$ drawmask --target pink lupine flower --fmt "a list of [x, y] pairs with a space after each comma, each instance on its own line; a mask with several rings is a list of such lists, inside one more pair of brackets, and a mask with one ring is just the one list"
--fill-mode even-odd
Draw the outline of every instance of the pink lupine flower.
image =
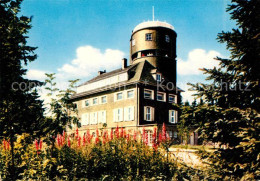
[[145, 142], [145, 137], [146, 133], [145, 128], [143, 128], [142, 135], [142, 141]]
[[78, 136], [78, 147], [82, 146], [81, 145], [81, 138], [82, 137]]
[[162, 132], [162, 141], [165, 141], [166, 139], [166, 128], [165, 123], [163, 123]]
[[145, 142], [144, 140], [145, 145], [148, 145], [149, 141], [148, 140], [148, 135], [145, 131]]
[[115, 131], [115, 133], [117, 138], [119, 138], [119, 131], [118, 124]]
[[68, 147], [72, 146], [71, 145], [71, 143], [69, 137], [67, 139]]
[[162, 141], [162, 135], [163, 134], [159, 133], [159, 143], [163, 142]]
[[8, 140], [7, 143], [7, 150], [11, 149], [10, 148], [10, 140]]
[[76, 130], [76, 139], [77, 139], [79, 135], [78, 128]]
[[35, 147], [38, 152], [39, 147], [38, 142], [35, 138], [35, 142], [34, 140], [35, 144]]
[[153, 140], [152, 145], [155, 151], [156, 149], [157, 151], [157, 128], [154, 128], [153, 137], [152, 142]]
[[62, 145], [66, 144], [65, 143], [66, 132], [64, 131], [63, 130], [62, 139]]
[[84, 133], [83, 138], [83, 146], [87, 145], [86, 144], [86, 135]]
[[123, 138], [124, 136], [124, 130], [122, 126], [120, 132], [120, 137]]
[[129, 132], [126, 136], [127, 143], [128, 141], [129, 143], [130, 137]]
[[110, 140], [113, 140], [113, 129], [111, 129], [110, 138]]
[[42, 144], [43, 144], [42, 140], [40, 140], [39, 145], [39, 149], [42, 150]]

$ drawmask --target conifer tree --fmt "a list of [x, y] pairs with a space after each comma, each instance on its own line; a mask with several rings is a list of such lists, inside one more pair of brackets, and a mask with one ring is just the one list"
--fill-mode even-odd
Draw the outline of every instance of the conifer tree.
[[34, 61], [38, 57], [34, 53], [35, 47], [27, 46], [28, 31], [31, 27], [31, 18], [18, 15], [20, 11], [21, 0], [1, 0], [0, 3], [0, 138], [10, 139], [11, 145], [12, 164], [10, 167], [10, 175], [12, 179], [16, 179], [15, 164], [13, 145], [15, 138], [23, 133], [29, 133], [32, 135], [37, 135], [41, 134], [40, 122], [43, 118], [43, 114], [42, 101], [38, 99], [39, 97], [35, 88], [40, 85], [42, 85], [42, 83], [38, 81], [34, 81], [24, 78], [26, 71], [25, 66], [30, 62]]
[[260, 174], [259, 166], [260, 160], [260, 141], [259, 137], [260, 133], [260, 125], [259, 121], [260, 117], [260, 89], [259, 85], [260, 71], [260, 12], [260, 1], [256, 0], [232, 0], [232, 4], [228, 6], [227, 10], [231, 15], [231, 19], [236, 21], [238, 27], [229, 32], [222, 32], [218, 34], [218, 42], [225, 43], [227, 48], [231, 54], [229, 58], [223, 58], [217, 57], [216, 60], [219, 61], [219, 67], [211, 69], [204, 68], [203, 71], [207, 76], [206, 80], [208, 80], [213, 83], [203, 84], [199, 83], [195, 84], [190, 84], [193, 90], [197, 90], [196, 96], [202, 98], [204, 102], [197, 107], [194, 112], [194, 116], [200, 123], [201, 136], [207, 140], [219, 144], [220, 147], [211, 153], [205, 153], [203, 156], [211, 161], [213, 170], [211, 177], [215, 177], [219, 179], [256, 179]]

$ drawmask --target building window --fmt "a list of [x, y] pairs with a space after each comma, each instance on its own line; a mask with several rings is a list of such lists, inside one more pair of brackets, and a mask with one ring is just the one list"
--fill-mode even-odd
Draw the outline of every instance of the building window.
[[116, 100], [122, 100], [123, 98], [123, 93], [121, 92], [117, 93], [116, 94]]
[[98, 114], [98, 122], [101, 123], [106, 123], [106, 111], [99, 111]]
[[82, 115], [81, 120], [81, 124], [82, 126], [90, 124], [89, 123], [89, 114], [87, 113], [83, 114]]
[[85, 100], [84, 103], [84, 107], [86, 107], [90, 106], [90, 101], [89, 100]]
[[161, 74], [156, 74], [156, 81], [161, 82], [162, 79]]
[[165, 35], [165, 40], [168, 44], [170, 42], [170, 38], [169, 35]]
[[98, 98], [93, 98], [93, 105], [97, 105], [98, 103]]
[[177, 119], [176, 121], [177, 115], [176, 117], [177, 112], [174, 110], [170, 110], [169, 113], [169, 122], [172, 123], [177, 123]]
[[146, 39], [144, 40], [148, 41], [152, 41], [152, 33], [146, 33], [146, 38], [145, 36]]
[[134, 106], [129, 106], [131, 107], [125, 107], [124, 110], [124, 120], [126, 121], [130, 121], [134, 120]]
[[147, 107], [149, 106], [145, 107], [144, 108], [144, 120], [149, 121], [153, 121], [153, 116], [154, 112], [153, 114], [154, 110], [153, 112], [154, 109], [151, 107]]
[[157, 100], [160, 101], [165, 101], [165, 93], [162, 93], [158, 92], [157, 95]]
[[135, 39], [133, 39], [132, 42], [132, 46], [135, 46]]
[[175, 95], [169, 95], [169, 103], [175, 103]]
[[118, 108], [113, 110], [114, 112], [114, 122], [118, 122], [123, 121], [123, 108]]
[[97, 124], [97, 112], [93, 112], [91, 113], [90, 114], [90, 124]]
[[107, 103], [107, 96], [102, 96], [101, 98], [101, 102], [102, 104]]
[[174, 138], [176, 138], [178, 137], [178, 134], [175, 130], [174, 132], [174, 136], [173, 134]]
[[151, 90], [144, 90], [144, 98], [147, 99], [153, 99], [153, 91]]
[[134, 90], [131, 90], [127, 91], [127, 98], [133, 98], [134, 96]]

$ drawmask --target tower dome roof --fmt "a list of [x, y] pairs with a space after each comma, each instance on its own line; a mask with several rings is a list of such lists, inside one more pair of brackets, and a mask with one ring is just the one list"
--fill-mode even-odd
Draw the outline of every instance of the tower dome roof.
[[174, 30], [174, 27], [168, 23], [159, 21], [148, 21], [141, 23], [136, 26], [133, 31], [133, 33], [139, 30], [151, 27], [162, 27], [167, 28], [173, 30]]

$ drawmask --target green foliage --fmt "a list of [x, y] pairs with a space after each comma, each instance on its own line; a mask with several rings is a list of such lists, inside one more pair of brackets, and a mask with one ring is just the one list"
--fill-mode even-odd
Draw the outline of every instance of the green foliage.
[[202, 97], [205, 103], [200, 105], [191, 113], [187, 114], [187, 117], [194, 115], [200, 126], [201, 136], [208, 141], [218, 143], [220, 147], [216, 151], [207, 153], [202, 153], [203, 157], [208, 159], [212, 169], [209, 173], [212, 178], [229, 180], [240, 179], [256, 179], [260, 174], [259, 164], [260, 162], [260, 146], [259, 142], [260, 124], [259, 119], [260, 103], [259, 98], [260, 91], [259, 82], [260, 74], [259, 70], [260, 64], [260, 43], [259, 39], [260, 33], [259, 21], [260, 17], [260, 1], [254, 0], [233, 0], [231, 5], [226, 9], [231, 13], [231, 18], [237, 22], [238, 28], [234, 29], [230, 32], [223, 32], [218, 35], [218, 39], [220, 43], [226, 43], [231, 55], [229, 59], [216, 58], [219, 63], [220, 68], [207, 69], [203, 68], [204, 74], [208, 75], [207, 80], [213, 83], [205, 84], [192, 84], [192, 89], [197, 91], [196, 97]]
[[79, 80], [79, 79], [75, 80], [71, 80], [70, 79], [68, 88], [65, 90], [61, 90], [56, 87], [55, 77], [55, 73], [49, 74], [46, 73], [47, 79], [45, 80], [46, 86], [45, 88], [48, 92], [47, 96], [49, 97], [51, 101], [46, 105], [48, 108], [46, 115], [47, 114], [45, 121], [45, 129], [50, 138], [52, 138], [52, 134], [53, 135], [61, 134], [64, 129], [65, 131], [67, 127], [71, 128], [72, 123], [78, 126], [80, 126], [80, 124], [77, 117], [77, 109], [73, 103], [70, 100], [71, 95], [75, 93], [74, 89], [76, 84]]

